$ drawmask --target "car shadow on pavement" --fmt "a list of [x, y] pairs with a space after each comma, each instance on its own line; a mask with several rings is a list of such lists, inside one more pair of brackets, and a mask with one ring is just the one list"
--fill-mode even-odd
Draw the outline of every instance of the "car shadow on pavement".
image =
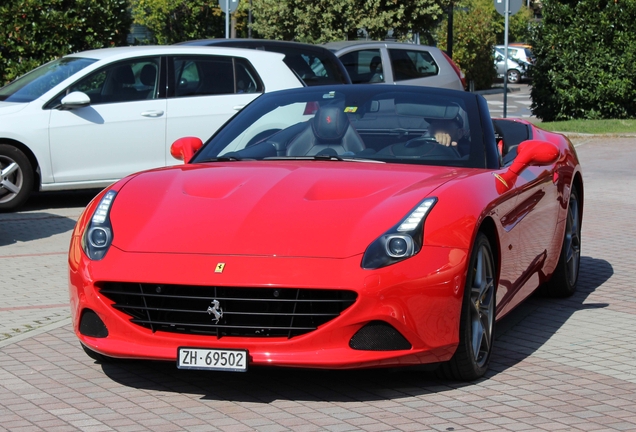
[[24, 205], [18, 210], [21, 212], [35, 211], [48, 209], [63, 208], [70, 208], [77, 207], [82, 208], [86, 207], [91, 200], [103, 189], [87, 189], [68, 191], [39, 192], [32, 195]]
[[599, 287], [612, 276], [614, 272], [611, 264], [605, 260], [588, 257], [581, 257], [577, 290], [570, 298], [548, 298], [536, 293], [505, 317], [497, 323], [495, 349], [488, 374], [492, 376], [507, 369], [524, 360], [542, 347], [568, 320], [575, 312], [592, 309], [606, 308], [610, 303], [587, 303], [586, 299]]
[[76, 217], [102, 189], [88, 189], [84, 190], [35, 193], [18, 211], [0, 213], [0, 247], [20, 242], [27, 242], [50, 237], [72, 231], [76, 223], [75, 219], [59, 213], [56, 209], [62, 209], [63, 213], [70, 209], [77, 209], [71, 211]]
[[[375, 369], [335, 371], [255, 367], [244, 373], [177, 370], [174, 363], [142, 361], [119, 361], [101, 365], [104, 372], [111, 379], [126, 386], [164, 392], [198, 395], [203, 399], [263, 403], [269, 403], [275, 400], [343, 402], [374, 401], [438, 393], [474, 384], [439, 379], [430, 368]], [[528, 357], [550, 339], [574, 312], [586, 309], [607, 307], [607, 304], [586, 304], [585, 299], [614, 274], [612, 267], [607, 261], [584, 256], [581, 261], [578, 292], [568, 299], [551, 299], [533, 296], [502, 320], [498, 330], [491, 367], [484, 380], [502, 372]], [[524, 340], [517, 350], [508, 343], [499, 350], [498, 341], [503, 338]], [[539, 316], [547, 314], [551, 316], [551, 320], [542, 320]]]
[[59, 215], [43, 212], [36, 213], [15, 213], [5, 217], [0, 217], [0, 247], [14, 244], [20, 242], [26, 242], [51, 237], [55, 235], [72, 231], [76, 223], [74, 219]]

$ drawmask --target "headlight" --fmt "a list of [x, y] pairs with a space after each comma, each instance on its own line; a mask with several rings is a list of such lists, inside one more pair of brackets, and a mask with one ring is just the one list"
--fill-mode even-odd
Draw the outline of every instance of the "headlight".
[[114, 199], [117, 193], [112, 190], [106, 193], [102, 198], [91, 219], [87, 226], [82, 239], [82, 247], [87, 256], [93, 260], [100, 260], [104, 257], [112, 242], [113, 238], [112, 228], [109, 217], [111, 207]]
[[369, 245], [363, 256], [361, 267], [365, 269], [375, 269], [387, 266], [398, 262], [413, 256], [419, 252], [421, 248], [423, 239], [423, 228], [425, 219], [431, 209], [437, 201], [437, 198], [428, 198], [423, 201], [403, 219], [397, 224]]

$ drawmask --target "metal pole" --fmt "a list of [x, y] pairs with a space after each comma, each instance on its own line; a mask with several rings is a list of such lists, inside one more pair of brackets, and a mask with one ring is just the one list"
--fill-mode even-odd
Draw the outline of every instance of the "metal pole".
[[508, 82], [507, 78], [508, 66], [508, 43], [509, 21], [509, 0], [505, 0], [505, 7], [504, 12], [505, 22], [505, 40], [504, 42], [505, 46], [504, 53], [505, 57], [504, 86], [503, 111], [503, 118], [507, 118], [507, 92]]
[[248, 20], [248, 38], [251, 39], [252, 37], [252, 0], [249, 1]]
[[452, 1], [449, 6], [448, 17], [447, 40], [447, 53], [450, 58], [454, 57], [453, 56], [453, 11], [454, 5]]
[[225, 38], [228, 39], [229, 39], [229, 17], [230, 13], [229, 0], [227, 0], [225, 1], [226, 5], [225, 14], [226, 14], [225, 19]]

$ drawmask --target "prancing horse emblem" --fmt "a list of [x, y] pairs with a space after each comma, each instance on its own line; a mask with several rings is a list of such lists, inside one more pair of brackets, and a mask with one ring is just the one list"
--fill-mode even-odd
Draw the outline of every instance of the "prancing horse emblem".
[[212, 302], [212, 306], [208, 306], [207, 313], [210, 315], [214, 315], [215, 323], [216, 324], [218, 324], [220, 320], [223, 316], [223, 311], [218, 300], [213, 300]]

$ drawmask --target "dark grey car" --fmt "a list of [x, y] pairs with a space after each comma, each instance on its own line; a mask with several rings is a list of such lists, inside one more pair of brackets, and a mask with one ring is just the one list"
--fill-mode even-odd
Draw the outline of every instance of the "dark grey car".
[[351, 84], [351, 80], [345, 68], [336, 55], [326, 48], [321, 46], [296, 42], [259, 39], [242, 39], [206, 39], [190, 41], [179, 43], [185, 45], [210, 46], [254, 49], [281, 53], [286, 55], [284, 61], [298, 76], [307, 86], [320, 85]]

